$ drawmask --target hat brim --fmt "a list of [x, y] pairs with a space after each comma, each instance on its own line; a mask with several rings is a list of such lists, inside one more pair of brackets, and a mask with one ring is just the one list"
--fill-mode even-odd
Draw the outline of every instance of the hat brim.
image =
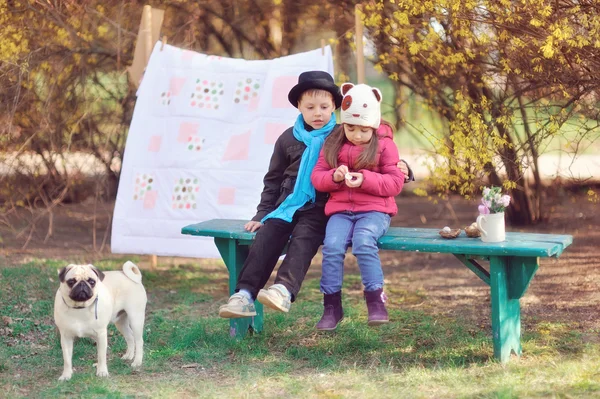
[[297, 108], [298, 106], [298, 102], [301, 96], [305, 91], [313, 89], [325, 90], [331, 93], [334, 99], [336, 109], [340, 107], [343, 99], [338, 86], [331, 82], [323, 79], [317, 79], [299, 83], [293, 87], [290, 91], [288, 95], [288, 99], [293, 106]]

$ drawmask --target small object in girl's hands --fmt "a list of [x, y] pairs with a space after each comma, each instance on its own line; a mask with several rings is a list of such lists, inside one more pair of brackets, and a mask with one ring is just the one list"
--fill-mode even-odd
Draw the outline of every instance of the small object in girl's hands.
[[452, 239], [456, 238], [460, 235], [461, 231], [461, 229], [451, 229], [447, 226], [440, 230], [439, 233], [443, 238], [448, 239]]
[[345, 175], [345, 179], [350, 181], [353, 180], [353, 176], [349, 173], [346, 173]]

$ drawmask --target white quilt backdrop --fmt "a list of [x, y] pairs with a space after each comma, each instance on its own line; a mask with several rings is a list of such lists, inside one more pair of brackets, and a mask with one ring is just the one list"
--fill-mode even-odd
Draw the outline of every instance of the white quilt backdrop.
[[333, 65], [330, 47], [270, 60], [253, 61], [205, 55], [167, 45], [161, 50], [159, 41], [154, 48], [142, 82], [137, 93], [137, 100], [126, 144], [112, 226], [111, 248], [114, 253], [151, 254], [162, 256], [220, 257], [212, 239], [182, 235], [180, 229], [186, 225], [215, 218], [249, 219], [254, 216], [263, 186], [262, 179], [267, 170], [274, 143], [279, 135], [294, 122], [299, 112], [287, 100], [288, 91], [297, 83], [298, 75], [306, 70], [323, 70], [333, 74]]

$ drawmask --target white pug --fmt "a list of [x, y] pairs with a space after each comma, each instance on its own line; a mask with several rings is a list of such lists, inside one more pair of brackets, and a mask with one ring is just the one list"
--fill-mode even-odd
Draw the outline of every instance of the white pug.
[[97, 346], [97, 376], [106, 378], [109, 374], [107, 367], [107, 329], [109, 322], [113, 322], [126, 340], [127, 350], [122, 359], [133, 360], [132, 367], [136, 368], [142, 365], [143, 351], [143, 335], [147, 298], [139, 268], [128, 260], [123, 266], [122, 271], [114, 271], [102, 272], [92, 265], [69, 265], [59, 271], [60, 286], [55, 296], [54, 311], [55, 322], [60, 332], [64, 364], [63, 373], [58, 380], [64, 381], [70, 379], [73, 373], [72, 364], [73, 344], [75, 337], [89, 337], [95, 339]]

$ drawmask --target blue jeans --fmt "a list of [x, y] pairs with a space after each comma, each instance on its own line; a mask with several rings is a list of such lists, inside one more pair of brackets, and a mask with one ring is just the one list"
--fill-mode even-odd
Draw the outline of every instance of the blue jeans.
[[323, 255], [321, 286], [321, 293], [332, 294], [341, 290], [343, 281], [344, 258], [348, 247], [352, 244], [352, 252], [357, 258], [365, 291], [373, 291], [383, 287], [383, 276], [377, 243], [378, 239], [386, 233], [389, 227], [391, 218], [388, 214], [373, 211], [356, 213], [350, 212], [344, 212], [332, 215], [327, 223], [325, 239], [322, 251]]

